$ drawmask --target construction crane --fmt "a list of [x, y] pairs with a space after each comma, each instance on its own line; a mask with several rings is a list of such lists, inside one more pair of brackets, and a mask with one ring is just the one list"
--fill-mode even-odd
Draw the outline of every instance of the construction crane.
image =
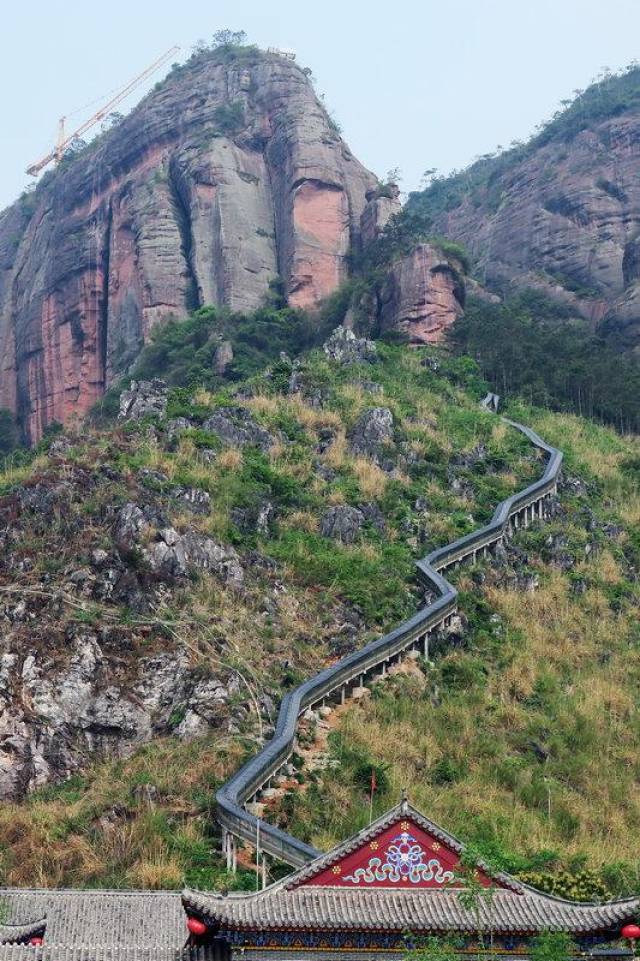
[[35, 177], [47, 166], [52, 162], [58, 163], [62, 158], [65, 151], [76, 138], [80, 137], [98, 122], [107, 116], [135, 89], [179, 51], [180, 46], [173, 46], [139, 75], [122, 88], [102, 107], [80, 126], [70, 134], [66, 133], [65, 127], [67, 117], [63, 117], [59, 119], [57, 141], [53, 150], [43, 158], [29, 166], [25, 172], [30, 175]]

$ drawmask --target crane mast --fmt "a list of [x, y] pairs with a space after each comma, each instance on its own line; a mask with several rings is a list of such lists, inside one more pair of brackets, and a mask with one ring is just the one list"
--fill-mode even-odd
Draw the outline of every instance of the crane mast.
[[107, 116], [135, 89], [180, 50], [179, 46], [174, 46], [155, 61], [144, 71], [119, 90], [116, 94], [95, 113], [70, 134], [65, 133], [66, 117], [61, 117], [58, 126], [58, 134], [56, 144], [53, 150], [44, 157], [30, 165], [25, 172], [32, 176], [36, 176], [51, 162], [59, 162], [63, 156], [66, 149], [76, 138], [81, 136], [98, 122]]

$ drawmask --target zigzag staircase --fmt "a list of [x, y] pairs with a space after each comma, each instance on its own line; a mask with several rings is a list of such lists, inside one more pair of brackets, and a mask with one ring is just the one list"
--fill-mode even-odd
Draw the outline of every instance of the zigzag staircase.
[[[503, 418], [505, 423], [522, 433], [546, 458], [545, 469], [538, 480], [501, 502], [487, 525], [431, 553], [416, 563], [418, 578], [436, 599], [391, 631], [311, 678], [283, 698], [273, 738], [216, 792], [217, 816], [223, 830], [223, 848], [229, 869], [235, 870], [237, 855], [236, 839], [242, 839], [255, 847], [258, 839], [260, 851], [297, 868], [318, 857], [322, 853], [247, 810], [283, 771], [295, 749], [299, 718], [308, 710], [335, 702], [343, 703], [353, 687], [363, 687], [367, 680], [385, 673], [390, 665], [399, 661], [410, 651], [416, 650], [428, 657], [430, 636], [447, 627], [457, 610], [457, 591], [442, 574], [450, 568], [456, 568], [465, 561], [485, 557], [512, 532], [546, 516], [550, 499], [555, 496], [563, 453], [548, 444], [531, 429], [519, 423]], [[489, 393], [480, 406], [495, 412], [498, 398]]]

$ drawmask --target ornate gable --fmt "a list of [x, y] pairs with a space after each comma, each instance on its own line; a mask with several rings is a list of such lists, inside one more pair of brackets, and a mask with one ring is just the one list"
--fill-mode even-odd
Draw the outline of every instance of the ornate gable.
[[[411, 818], [402, 818], [386, 828], [372, 839], [304, 883], [310, 885], [357, 886], [361, 888], [381, 887], [408, 888], [431, 888], [460, 887], [462, 882], [457, 878], [459, 855], [421, 828]], [[484, 875], [483, 883], [490, 884], [489, 879]]]
[[[303, 886], [332, 886], [365, 889], [382, 887], [409, 890], [418, 888], [445, 889], [465, 887], [465, 878], [461, 877], [460, 860], [462, 845], [453, 837], [404, 802], [349, 840], [296, 873], [284, 882], [288, 890]], [[477, 877], [484, 886], [494, 885], [519, 890], [518, 883], [504, 875], [491, 879], [481, 863], [477, 868]]]

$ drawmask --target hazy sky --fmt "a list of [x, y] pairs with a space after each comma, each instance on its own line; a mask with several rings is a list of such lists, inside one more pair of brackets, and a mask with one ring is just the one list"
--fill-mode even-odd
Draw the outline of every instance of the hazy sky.
[[[443, 172], [466, 164], [474, 156], [526, 135], [576, 88], [585, 86], [605, 65], [615, 69], [640, 56], [640, 0], [391, 0], [385, 3], [336, 0], [105, 0], [99, 3], [52, 0], [3, 0], [0, 18], [0, 87], [3, 104], [0, 162], [0, 209], [13, 200], [29, 181], [23, 170], [53, 146], [58, 116], [71, 113], [125, 83], [176, 42], [186, 55], [194, 42], [224, 27], [244, 29], [255, 44], [295, 49], [299, 62], [312, 68], [318, 84], [358, 159], [379, 175], [399, 166], [405, 190], [416, 187], [425, 168], [434, 167]], [[78, 123], [92, 111], [86, 110], [71, 118]], [[121, 109], [129, 109], [141, 95], [140, 91]]]

